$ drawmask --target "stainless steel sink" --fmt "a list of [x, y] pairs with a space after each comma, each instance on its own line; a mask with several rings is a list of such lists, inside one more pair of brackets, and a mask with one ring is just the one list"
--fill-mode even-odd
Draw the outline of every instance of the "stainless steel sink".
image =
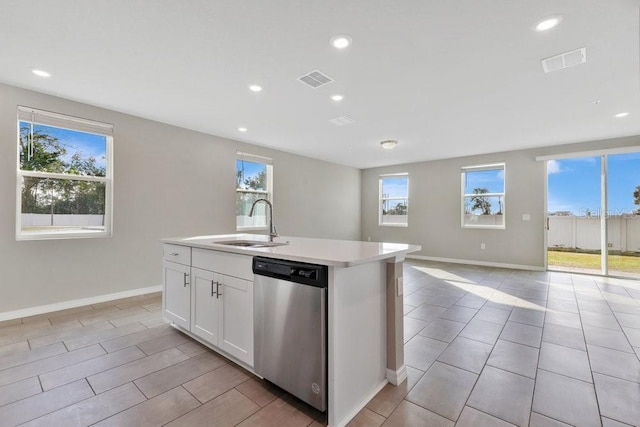
[[216, 244], [225, 245], [229, 246], [242, 247], [258, 248], [259, 247], [273, 247], [287, 245], [290, 243], [286, 242], [271, 242], [255, 240], [232, 240], [230, 241], [215, 241], [211, 243]]

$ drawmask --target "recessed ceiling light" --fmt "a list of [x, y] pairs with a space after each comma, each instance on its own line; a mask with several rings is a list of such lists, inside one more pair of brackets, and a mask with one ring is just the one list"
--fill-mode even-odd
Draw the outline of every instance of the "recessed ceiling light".
[[262, 90], [262, 87], [258, 85], [253, 84], [249, 86], [250, 91], [259, 92]]
[[246, 132], [248, 129], [244, 127], [240, 127], [239, 126], [238, 131], [242, 132]]
[[337, 35], [332, 37], [331, 36], [330, 42], [332, 46], [338, 49], [343, 49], [351, 45], [352, 41], [352, 40], [349, 36], [343, 35]]
[[43, 70], [38, 69], [34, 69], [33, 68], [32, 73], [40, 77], [50, 77], [51, 75], [51, 74]]
[[620, 112], [622, 113], [615, 114], [614, 117], [618, 118], [622, 118], [627, 116], [630, 114], [627, 112]]
[[387, 149], [387, 150], [395, 148], [398, 143], [398, 141], [394, 140], [387, 140], [379, 142], [381, 143], [382, 148]]
[[546, 31], [551, 29], [557, 26], [562, 21], [563, 17], [562, 15], [553, 15], [544, 18], [536, 23], [534, 26], [534, 30], [540, 32]]
[[334, 101], [341, 101], [344, 97], [345, 96], [338, 94], [334, 94], [336, 95], [332, 95], [331, 98]]

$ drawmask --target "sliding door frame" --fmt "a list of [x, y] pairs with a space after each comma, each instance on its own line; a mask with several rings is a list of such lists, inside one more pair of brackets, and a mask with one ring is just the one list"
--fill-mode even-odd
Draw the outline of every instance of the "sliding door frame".
[[624, 147], [600, 150], [566, 153], [551, 155], [540, 156], [536, 157], [536, 161], [544, 161], [544, 210], [545, 214], [544, 235], [544, 267], [548, 271], [548, 233], [549, 229], [548, 210], [548, 179], [547, 166], [549, 160], [571, 159], [585, 157], [600, 157], [600, 184], [601, 190], [600, 211], [601, 269], [601, 273], [604, 277], [609, 275], [608, 260], [608, 202], [607, 183], [608, 175], [607, 160], [609, 155], [622, 154], [627, 154], [640, 152], [640, 146], [632, 146], [628, 147]]

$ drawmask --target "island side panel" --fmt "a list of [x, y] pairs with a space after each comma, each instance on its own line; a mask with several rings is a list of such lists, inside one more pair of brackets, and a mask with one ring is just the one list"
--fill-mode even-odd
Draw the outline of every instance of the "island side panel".
[[329, 267], [329, 311], [328, 315], [329, 339], [328, 349], [329, 359], [329, 426], [336, 427], [346, 425], [377, 393], [387, 383], [386, 376], [387, 335], [386, 324], [386, 262], [378, 261], [347, 268]]
[[386, 299], [387, 309], [386, 317], [387, 327], [387, 378], [390, 383], [397, 386], [407, 379], [406, 368], [404, 364], [404, 343], [403, 277], [403, 263], [395, 258], [388, 261], [386, 265], [386, 283], [387, 295]]

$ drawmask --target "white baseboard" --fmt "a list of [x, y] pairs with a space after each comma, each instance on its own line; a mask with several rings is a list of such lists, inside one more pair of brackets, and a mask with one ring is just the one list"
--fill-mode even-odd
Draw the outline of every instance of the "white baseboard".
[[403, 382], [407, 379], [407, 373], [406, 366], [402, 365], [398, 370], [387, 369], [387, 375], [386, 377], [390, 384], [397, 386]]
[[162, 285], [154, 286], [109, 294], [86, 298], [67, 301], [12, 311], [0, 313], [0, 321], [8, 320], [32, 316], [67, 309], [104, 302], [162, 291]]
[[[343, 427], [347, 425], [377, 394], [388, 384], [388, 381], [385, 379], [367, 396], [362, 400], [360, 404], [356, 405], [351, 411], [340, 420], [336, 423], [335, 427]], [[333, 425], [329, 427], [334, 427]]]
[[504, 263], [500, 263], [483, 261], [469, 260], [450, 258], [445, 258], [425, 256], [415, 255], [407, 255], [407, 258], [414, 259], [432, 261], [447, 263], [463, 264], [483, 266], [502, 268], [523, 270], [540, 271], [546, 271], [544, 267], [528, 265], [524, 265]]

